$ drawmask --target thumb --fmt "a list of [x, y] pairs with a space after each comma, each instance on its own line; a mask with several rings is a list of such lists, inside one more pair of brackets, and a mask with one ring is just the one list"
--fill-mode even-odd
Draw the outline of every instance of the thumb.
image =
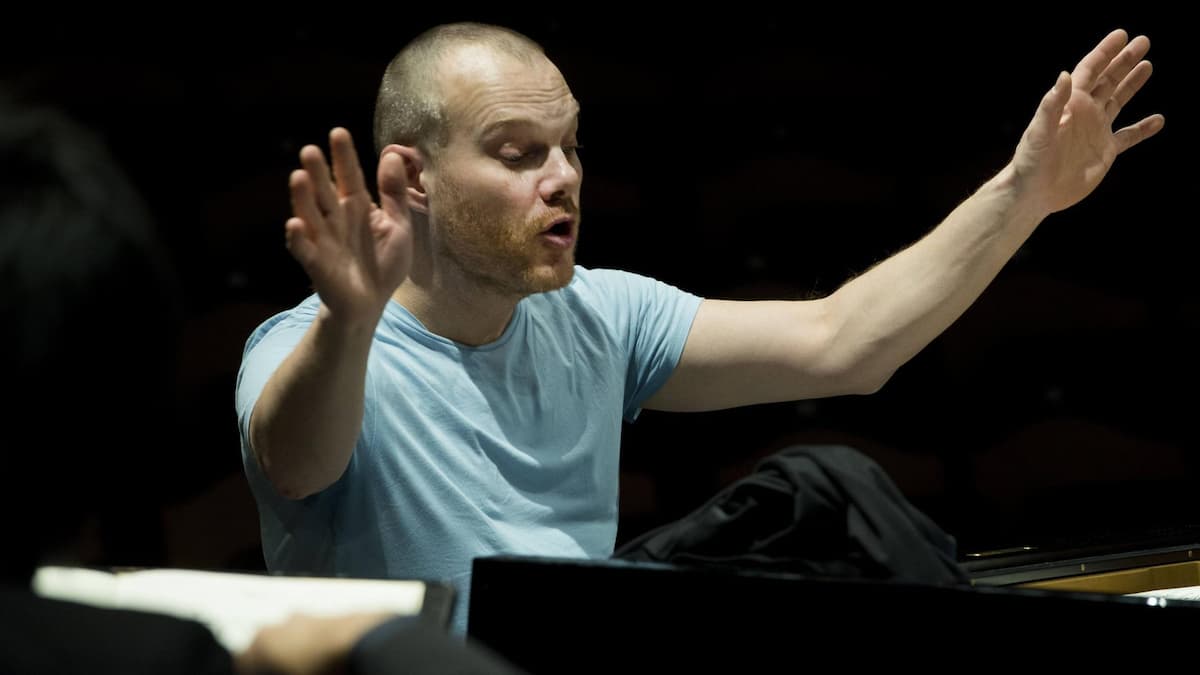
[[1037, 138], [1046, 139], [1052, 137], [1060, 122], [1067, 103], [1070, 98], [1072, 87], [1071, 75], [1063, 70], [1059, 75], [1053, 87], [1046, 93], [1041, 101], [1035, 114], [1031, 129]]
[[378, 170], [378, 182], [380, 194], [380, 204], [386, 214], [392, 217], [399, 217], [407, 211], [406, 198], [407, 180], [405, 174], [405, 160], [399, 152], [388, 152], [382, 156]]

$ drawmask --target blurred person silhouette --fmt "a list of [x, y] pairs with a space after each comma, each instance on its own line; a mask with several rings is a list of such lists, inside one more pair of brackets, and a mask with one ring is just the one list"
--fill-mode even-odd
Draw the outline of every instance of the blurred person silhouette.
[[170, 403], [183, 309], [181, 287], [145, 203], [97, 134], [51, 105], [20, 102], [0, 90], [0, 315], [4, 316], [0, 352], [10, 394], [3, 409], [5, 487], [0, 498], [6, 519], [0, 602], [0, 673], [266, 673], [519, 672], [492, 654], [470, 646], [421, 618], [374, 612], [325, 617], [298, 615], [259, 631], [248, 649], [232, 655], [204, 624], [158, 613], [105, 608], [39, 596], [30, 586], [39, 565], [146, 565], [134, 549], [98, 545], [85, 533], [139, 509], [153, 511], [158, 505], [139, 502], [142, 483], [159, 481], [172, 436]]

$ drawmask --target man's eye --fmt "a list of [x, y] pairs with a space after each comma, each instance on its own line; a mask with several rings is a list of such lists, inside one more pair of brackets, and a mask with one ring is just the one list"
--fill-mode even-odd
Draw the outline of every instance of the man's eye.
[[584, 147], [578, 143], [573, 145], [568, 145], [563, 147], [563, 152], [568, 155], [577, 155], [579, 151]]
[[501, 160], [507, 163], [515, 164], [519, 163], [525, 159], [526, 155], [523, 153], [515, 151], [507, 151], [500, 154]]

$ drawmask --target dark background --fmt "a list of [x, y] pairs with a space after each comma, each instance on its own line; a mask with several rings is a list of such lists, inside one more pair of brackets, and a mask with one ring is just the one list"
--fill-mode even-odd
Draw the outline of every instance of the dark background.
[[[59, 104], [102, 133], [149, 198], [184, 283], [189, 318], [177, 389], [179, 434], [161, 440], [162, 456], [148, 465], [110, 544], [148, 564], [244, 568], [261, 567], [254, 506], [242, 481], [232, 395], [243, 341], [259, 322], [308, 294], [307, 279], [283, 246], [287, 176], [303, 143], [325, 143], [328, 128], [343, 124], [354, 133], [371, 174], [370, 123], [376, 85], [388, 61], [407, 39], [434, 23], [467, 18], [508, 24], [544, 44], [582, 103], [585, 226], [577, 257], [581, 264], [643, 272], [706, 296], [736, 298], [809, 297], [826, 293], [923, 234], [1006, 162], [1043, 93], [1112, 27], [1150, 35], [1155, 74], [1117, 123], [1162, 111], [1169, 121], [1161, 134], [1123, 156], [1097, 192], [1071, 210], [1049, 217], [971, 310], [875, 394], [687, 415], [647, 412], [625, 432], [621, 539], [683, 514], [775, 449], [794, 442], [852, 444], [881, 462], [905, 493], [971, 551], [1169, 528], [1200, 521], [1193, 489], [1200, 472], [1191, 426], [1198, 323], [1189, 241], [1195, 225], [1195, 59], [1180, 16], [1141, 9], [1068, 18], [1006, 6], [1004, 15], [949, 9], [942, 12], [772, 9], [741, 5], [654, 19], [614, 7], [583, 12], [444, 12], [326, 7], [319, 13], [247, 17], [239, 13], [13, 16], [0, 52], [1, 74], [9, 91]], [[132, 401], [129, 433], [140, 428]]]

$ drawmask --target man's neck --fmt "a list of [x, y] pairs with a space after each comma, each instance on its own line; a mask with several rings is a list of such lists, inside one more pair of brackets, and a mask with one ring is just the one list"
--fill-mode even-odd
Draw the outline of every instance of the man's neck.
[[473, 282], [460, 273], [450, 275], [443, 266], [439, 274], [423, 274], [416, 270], [393, 294], [392, 299], [401, 304], [411, 313], [432, 333], [465, 345], [478, 346], [493, 342], [501, 336], [511, 320], [520, 296], [500, 292]]

